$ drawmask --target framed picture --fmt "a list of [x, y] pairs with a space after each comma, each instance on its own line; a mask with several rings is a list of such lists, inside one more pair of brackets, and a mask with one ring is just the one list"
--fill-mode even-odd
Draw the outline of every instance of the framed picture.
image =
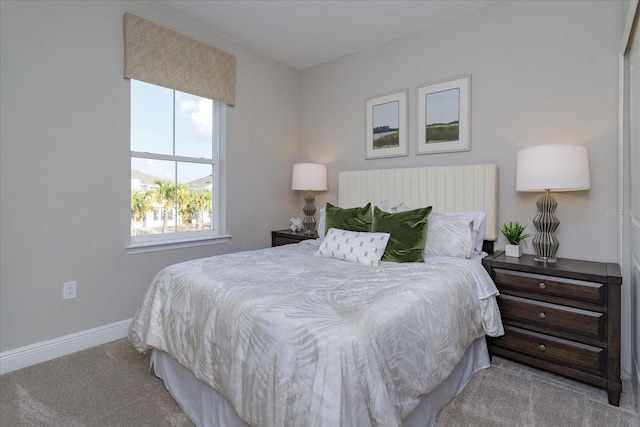
[[395, 93], [366, 100], [366, 159], [371, 159], [389, 157], [404, 156], [408, 156], [407, 127], [407, 90]]
[[433, 84], [418, 88], [418, 127], [417, 154], [425, 154], [462, 151], [470, 151], [470, 76]]

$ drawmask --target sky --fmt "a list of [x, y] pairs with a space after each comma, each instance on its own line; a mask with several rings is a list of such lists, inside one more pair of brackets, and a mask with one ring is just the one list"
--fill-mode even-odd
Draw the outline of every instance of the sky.
[[[131, 150], [150, 153], [212, 159], [212, 146], [213, 101], [193, 95], [175, 91], [175, 153], [173, 143], [174, 129], [174, 103], [173, 90], [134, 80], [131, 80]], [[174, 181], [176, 168], [175, 162], [170, 161], [132, 158], [132, 168], [159, 178]], [[211, 165], [180, 163], [176, 166], [179, 182], [189, 182], [211, 174]]]
[[399, 127], [399, 101], [393, 101], [382, 104], [378, 104], [373, 107], [373, 127], [388, 126], [391, 128], [396, 129]]
[[456, 88], [438, 92], [426, 94], [426, 124], [429, 125], [435, 123], [448, 123], [459, 120], [459, 88]]

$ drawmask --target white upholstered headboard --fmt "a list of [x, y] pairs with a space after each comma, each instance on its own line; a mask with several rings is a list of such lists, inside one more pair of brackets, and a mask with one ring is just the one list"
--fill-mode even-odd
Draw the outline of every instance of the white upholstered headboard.
[[498, 181], [497, 166], [493, 164], [482, 164], [478, 165], [466, 165], [349, 171], [339, 172], [339, 207], [352, 207], [361, 206], [369, 202], [375, 205], [385, 199], [391, 207], [404, 202], [410, 208], [433, 206], [433, 211], [478, 211], [485, 212], [487, 216], [486, 223], [485, 240], [496, 240], [498, 236], [498, 217], [497, 213], [498, 203]]

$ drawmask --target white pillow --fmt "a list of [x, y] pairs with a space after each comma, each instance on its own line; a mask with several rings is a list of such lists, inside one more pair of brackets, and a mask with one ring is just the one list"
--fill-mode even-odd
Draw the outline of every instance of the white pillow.
[[469, 212], [468, 214], [472, 215], [474, 219], [474, 223], [473, 228], [475, 236], [475, 240], [474, 253], [478, 255], [482, 253], [482, 251], [484, 240], [486, 221], [486, 213], [482, 212]]
[[432, 212], [428, 217], [427, 234], [424, 252], [424, 256], [448, 256], [464, 258], [471, 258], [474, 252], [475, 236], [473, 232], [473, 228], [474, 220], [469, 215]]
[[325, 235], [326, 219], [325, 220], [326, 212], [326, 207], [324, 207], [320, 209], [319, 214], [319, 219], [317, 225], [317, 231], [320, 239], [324, 239]]
[[[442, 215], [461, 215], [468, 216], [473, 222], [473, 229], [474, 255], [481, 255], [484, 241], [486, 221], [486, 213], [477, 211], [442, 212], [437, 212], [433, 211], [429, 218], [431, 218], [435, 212]], [[389, 209], [394, 209], [399, 212], [410, 209], [403, 203]], [[386, 201], [383, 201], [377, 206], [381, 209], [391, 213], [391, 210], [384, 210], [381, 206], [386, 206]]]
[[482, 212], [477, 212], [471, 211], [465, 212], [461, 211], [459, 212], [438, 212], [439, 214], [446, 215], [463, 215], [468, 217], [473, 220], [473, 228], [474, 250], [474, 254], [479, 255], [482, 251], [484, 239], [486, 220], [486, 213]]
[[388, 213], [393, 213], [404, 212], [412, 209], [403, 203], [401, 203], [395, 206], [389, 206], [389, 204], [388, 200], [381, 200], [376, 206], [381, 210]]
[[354, 262], [369, 266], [379, 266], [391, 233], [358, 232], [343, 230], [335, 228], [330, 228], [316, 253], [317, 256], [332, 258]]

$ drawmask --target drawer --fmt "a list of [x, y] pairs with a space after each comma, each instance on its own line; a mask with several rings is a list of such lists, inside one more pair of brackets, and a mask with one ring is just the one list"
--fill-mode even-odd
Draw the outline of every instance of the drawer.
[[507, 295], [500, 295], [498, 299], [499, 308], [504, 321], [508, 323], [510, 319], [548, 328], [576, 334], [600, 340], [604, 340], [605, 322], [605, 317], [604, 313], [589, 311], [553, 304]]
[[278, 246], [298, 243], [302, 240], [298, 238], [292, 238], [280, 236], [276, 236], [273, 241], [273, 246]]
[[494, 277], [496, 285], [500, 288], [505, 287], [521, 291], [534, 293], [537, 295], [545, 295], [573, 300], [577, 300], [600, 305], [605, 305], [605, 284], [556, 277], [515, 271], [497, 268], [492, 271], [494, 271]]
[[560, 365], [600, 375], [604, 375], [605, 349], [578, 343], [514, 327], [506, 326], [504, 336], [491, 339], [492, 346], [501, 347]]

